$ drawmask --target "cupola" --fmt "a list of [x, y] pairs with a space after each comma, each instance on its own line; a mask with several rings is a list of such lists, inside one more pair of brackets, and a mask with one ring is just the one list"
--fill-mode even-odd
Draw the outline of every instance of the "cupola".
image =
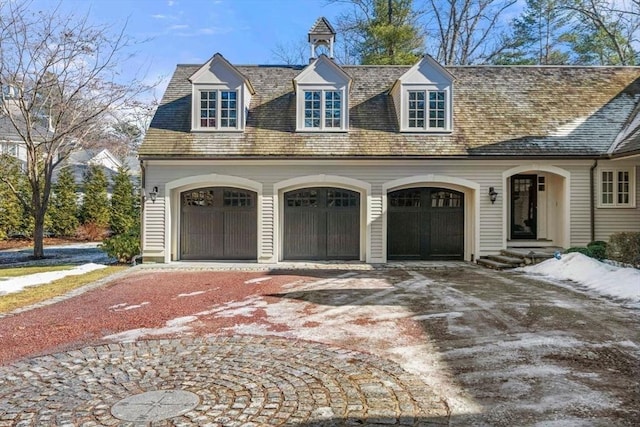
[[329, 49], [329, 58], [334, 58], [334, 45], [336, 32], [326, 18], [321, 17], [315, 22], [308, 35], [308, 40], [310, 44], [310, 51], [311, 53], [310, 62], [317, 58], [316, 48], [319, 46], [323, 46]]

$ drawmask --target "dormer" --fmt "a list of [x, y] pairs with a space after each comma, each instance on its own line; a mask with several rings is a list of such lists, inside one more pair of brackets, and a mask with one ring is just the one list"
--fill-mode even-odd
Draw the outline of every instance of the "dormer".
[[349, 116], [348, 118], [349, 102], [348, 97], [352, 79], [332, 60], [322, 54], [310, 64], [293, 80], [296, 95], [297, 131], [302, 132], [344, 132], [348, 130]]
[[220, 54], [217, 53], [189, 78], [192, 85], [192, 131], [243, 131], [245, 126], [247, 114], [252, 96], [255, 92], [249, 80], [243, 75]]
[[402, 132], [439, 133], [447, 133], [453, 131], [453, 75], [444, 68], [430, 56], [425, 56], [397, 80], [389, 91], [393, 99], [400, 130]]

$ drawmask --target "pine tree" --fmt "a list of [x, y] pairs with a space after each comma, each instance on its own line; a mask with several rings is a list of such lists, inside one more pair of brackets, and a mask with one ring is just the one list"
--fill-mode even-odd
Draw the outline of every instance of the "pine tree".
[[513, 20], [513, 33], [506, 41], [506, 47], [498, 57], [494, 59], [494, 63], [514, 65], [550, 65], [567, 64], [571, 62], [569, 42], [574, 36], [572, 23], [573, 13], [564, 6], [565, 0], [527, 0], [527, 5], [521, 16]]
[[107, 179], [102, 169], [92, 165], [87, 171], [83, 180], [84, 193], [83, 200], [80, 211], [80, 219], [83, 225], [92, 224], [99, 227], [108, 227], [109, 223], [110, 206], [107, 191]]
[[418, 29], [411, 21], [415, 15], [412, 10], [413, 0], [375, 0], [374, 5], [374, 16], [371, 22], [364, 26], [364, 40], [361, 44], [362, 63], [366, 65], [411, 65], [416, 63], [420, 57], [420, 52], [423, 42]]
[[138, 215], [134, 193], [134, 188], [129, 176], [128, 169], [124, 167], [120, 167], [117, 174], [114, 178], [114, 183], [113, 192], [111, 200], [110, 219], [110, 229], [113, 234], [123, 234], [132, 232], [134, 228], [138, 225]]
[[79, 224], [77, 215], [78, 211], [76, 197], [76, 185], [73, 174], [69, 168], [63, 168], [59, 176], [57, 181], [53, 186], [53, 197], [49, 208], [48, 215], [50, 223], [50, 231], [57, 236], [73, 236]]
[[[19, 230], [23, 221], [23, 217], [24, 209], [19, 200], [6, 182], [0, 181], [0, 240], [7, 238], [10, 234]], [[8, 155], [0, 155], [0, 173], [9, 178], [10, 185], [18, 186], [18, 182], [21, 172], [16, 159]]]

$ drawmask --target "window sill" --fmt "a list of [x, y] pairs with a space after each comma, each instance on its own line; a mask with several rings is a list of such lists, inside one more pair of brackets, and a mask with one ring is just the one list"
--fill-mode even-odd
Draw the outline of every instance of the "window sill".
[[308, 133], [327, 134], [341, 134], [348, 133], [349, 129], [310, 129], [302, 128], [300, 129], [296, 129], [297, 134], [298, 133]]
[[222, 128], [222, 129], [200, 128], [191, 129], [192, 134], [193, 133], [243, 133], [245, 129], [228, 129]]
[[598, 205], [597, 208], [600, 209], [636, 209], [636, 207], [635, 202], [634, 204], [622, 205]]

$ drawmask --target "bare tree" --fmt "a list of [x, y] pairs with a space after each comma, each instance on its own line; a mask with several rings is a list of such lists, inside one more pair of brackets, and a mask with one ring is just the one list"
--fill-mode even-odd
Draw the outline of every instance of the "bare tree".
[[286, 43], [278, 43], [271, 52], [273, 57], [285, 65], [302, 65], [309, 62], [310, 51], [308, 45], [303, 39], [299, 41], [294, 41]]
[[[432, 18], [427, 34], [435, 40], [434, 47], [436, 59], [446, 65], [465, 65], [480, 62], [488, 62], [504, 48], [500, 38], [500, 27], [503, 13], [516, 4], [516, 0], [425, 0], [425, 15]], [[428, 41], [427, 46], [429, 51], [430, 44]]]
[[134, 42], [125, 34], [126, 27], [116, 30], [109, 26], [91, 24], [86, 17], [62, 13], [60, 7], [35, 13], [30, 10], [33, 5], [26, 1], [0, 1], [0, 80], [5, 96], [1, 97], [0, 107], [18, 134], [27, 151], [26, 172], [31, 192], [29, 201], [4, 176], [0, 178], [19, 198], [34, 220], [34, 258], [44, 258], [43, 238], [45, 213], [48, 207], [53, 171], [72, 151], [83, 145], [88, 137], [104, 124], [109, 113], [126, 106], [149, 88], [138, 78], [122, 79], [122, 67], [131, 56], [130, 51]]
[[617, 1], [605, 0], [575, 0], [567, 2], [565, 7], [576, 12], [583, 17], [587, 24], [591, 26], [593, 33], [602, 34], [606, 40], [606, 46], [615, 53], [615, 58], [607, 62], [622, 65], [634, 65], [638, 63], [637, 53], [635, 48], [640, 42], [640, 0], [621, 0]]

